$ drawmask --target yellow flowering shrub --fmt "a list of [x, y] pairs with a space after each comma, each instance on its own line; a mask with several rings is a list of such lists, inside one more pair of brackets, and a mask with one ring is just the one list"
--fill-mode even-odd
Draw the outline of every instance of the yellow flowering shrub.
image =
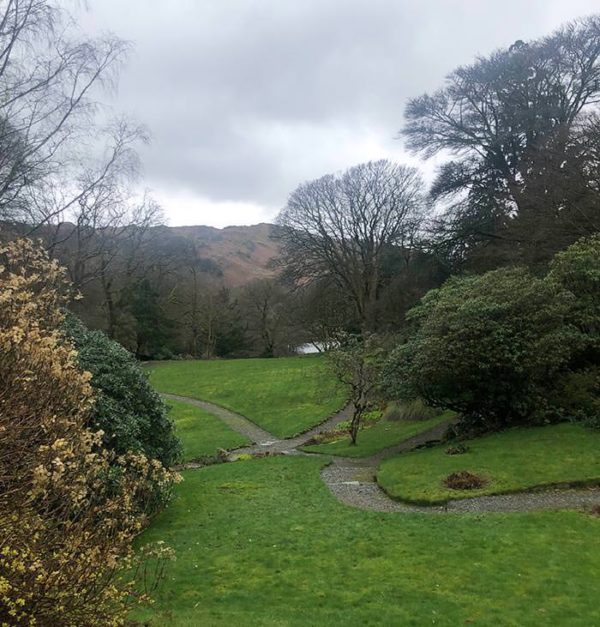
[[[66, 303], [68, 287], [63, 269], [29, 240], [20, 240], [0, 249], [0, 625], [83, 626], [124, 624], [130, 603], [145, 600], [144, 590], [136, 591], [135, 578], [121, 578], [122, 569], [133, 569], [131, 543], [147, 521], [136, 505], [137, 498], [150, 482], [167, 485], [177, 478], [158, 462], [137, 454], [125, 454], [116, 459], [101, 446], [102, 432], [93, 433], [84, 426], [93, 404], [89, 373], [78, 371], [76, 353], [59, 329], [64, 317], [60, 310]], [[118, 471], [118, 482], [108, 479]]]

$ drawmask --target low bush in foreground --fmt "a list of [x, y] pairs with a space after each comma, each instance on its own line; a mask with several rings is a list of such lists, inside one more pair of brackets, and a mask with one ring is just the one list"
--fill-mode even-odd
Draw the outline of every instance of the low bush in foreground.
[[122, 625], [131, 600], [142, 600], [144, 595], [135, 591], [135, 581], [123, 582], [118, 575], [120, 569], [131, 566], [131, 543], [147, 521], [138, 506], [149, 483], [165, 489], [175, 478], [157, 462], [137, 453], [115, 457], [101, 445], [101, 434], [87, 430], [86, 424], [94, 403], [89, 373], [79, 371], [73, 347], [60, 332], [65, 284], [64, 271], [28, 241], [17, 241], [0, 250], [0, 473], [0, 625]]
[[150, 458], [159, 460], [164, 466], [169, 467], [178, 461], [181, 455], [181, 444], [174, 432], [174, 425], [167, 413], [167, 408], [157, 392], [150, 386], [147, 376], [133, 355], [102, 332], [89, 330], [73, 316], [69, 317], [63, 329], [78, 351], [78, 362], [81, 368], [91, 373], [92, 377], [90, 383], [95, 393], [95, 404], [88, 418], [89, 427], [94, 430], [102, 430], [104, 444], [120, 455], [129, 451], [141, 453]]

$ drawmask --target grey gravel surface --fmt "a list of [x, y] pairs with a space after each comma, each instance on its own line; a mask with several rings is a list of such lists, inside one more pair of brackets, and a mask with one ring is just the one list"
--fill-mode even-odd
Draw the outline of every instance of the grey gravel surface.
[[600, 504], [600, 487], [594, 487], [578, 489], [552, 489], [541, 491], [478, 497], [455, 500], [441, 506], [421, 506], [400, 502], [390, 498], [376, 483], [374, 475], [376, 467], [369, 468], [363, 465], [352, 465], [345, 462], [335, 462], [321, 470], [321, 477], [334, 496], [349, 506], [381, 512], [424, 513], [451, 513], [522, 512], [542, 510], [571, 509], [588, 509]]

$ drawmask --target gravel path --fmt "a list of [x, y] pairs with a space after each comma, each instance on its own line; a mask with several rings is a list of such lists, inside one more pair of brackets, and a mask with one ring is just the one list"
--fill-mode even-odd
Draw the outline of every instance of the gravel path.
[[[389, 497], [377, 484], [375, 475], [380, 462], [388, 457], [402, 453], [441, 439], [451, 421], [446, 421], [401, 443], [385, 449], [368, 458], [333, 458], [332, 463], [322, 469], [321, 478], [335, 497], [346, 505], [372, 511], [383, 512], [440, 514], [445, 513], [523, 512], [541, 510], [572, 509], [586, 509], [600, 505], [600, 486], [578, 489], [549, 489], [503, 495], [486, 496], [455, 500], [441, 506], [421, 506], [397, 501]], [[237, 449], [228, 453], [228, 459], [235, 460], [240, 454], [280, 454], [322, 456], [317, 454], [303, 452], [297, 449], [316, 434], [328, 431], [351, 417], [352, 407], [348, 405], [321, 424], [300, 435], [286, 439], [277, 438], [243, 416], [212, 403], [173, 394], [161, 394], [164, 398], [184, 402], [201, 408], [215, 415], [236, 431], [253, 440], [253, 445]], [[201, 464], [188, 464], [189, 469]]]
[[160, 395], [165, 398], [182, 402], [198, 407], [212, 414], [220, 419], [231, 428], [241, 434], [247, 437], [255, 443], [263, 445], [267, 445], [276, 440], [274, 436], [243, 416], [212, 403], [183, 396], [163, 393]]
[[239, 448], [231, 452], [230, 458], [242, 454], [259, 454], [263, 453], [276, 454], [302, 454], [295, 450], [317, 434], [329, 431], [351, 417], [351, 406], [349, 405], [334, 414], [322, 423], [303, 433], [291, 438], [283, 439], [277, 437], [261, 428], [252, 421], [241, 415], [209, 402], [179, 395], [161, 393], [161, 397], [186, 403], [203, 409], [219, 418], [234, 430], [252, 440], [253, 444], [248, 446]]
[[419, 506], [392, 500], [376, 483], [374, 474], [376, 467], [350, 464], [346, 461], [335, 462], [321, 470], [321, 477], [334, 496], [349, 506], [381, 512], [420, 513], [450, 513], [521, 512], [552, 509], [586, 509], [600, 504], [600, 487], [595, 487], [580, 489], [552, 489], [541, 491], [478, 497], [455, 500], [441, 506]]
[[307, 455], [297, 449], [306, 443], [311, 438], [320, 433], [329, 431], [336, 427], [339, 423], [350, 419], [352, 411], [350, 404], [334, 414], [324, 422], [303, 433], [291, 438], [281, 439], [274, 439], [270, 442], [241, 448], [232, 452], [232, 456], [239, 454], [258, 454], [262, 453], [277, 454], [284, 454]]

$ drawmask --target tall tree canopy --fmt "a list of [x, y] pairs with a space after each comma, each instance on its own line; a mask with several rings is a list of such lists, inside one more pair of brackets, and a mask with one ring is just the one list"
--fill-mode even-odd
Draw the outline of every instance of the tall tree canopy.
[[381, 263], [386, 250], [391, 246], [409, 248], [415, 236], [421, 213], [421, 181], [416, 170], [384, 160], [357, 165], [338, 175], [331, 174], [299, 186], [291, 195], [286, 206], [279, 215], [280, 235], [283, 245], [283, 261], [287, 270], [295, 280], [301, 282], [328, 277], [334, 280], [351, 299], [363, 328], [372, 329], [375, 324], [375, 308], [381, 281]]
[[[68, 12], [68, 3], [50, 0], [0, 0], [0, 219], [5, 223], [14, 223], [28, 235], [34, 232], [50, 240], [49, 247], [64, 242], [66, 237], [82, 240], [93, 229], [119, 228], [126, 224], [136, 202], [134, 184], [139, 174], [139, 161], [135, 146], [148, 139], [144, 128], [124, 118], [111, 119], [99, 114], [98, 97], [102, 89], [115, 84], [130, 47], [128, 43], [110, 34], [92, 38], [78, 28], [75, 16]], [[54, 238], [40, 227], [64, 222], [71, 221], [76, 228], [56, 233]]]
[[449, 153], [455, 156], [441, 167], [432, 189], [433, 198], [453, 201], [444, 225], [469, 254], [483, 242], [494, 243], [495, 253], [504, 261], [518, 259], [533, 265], [548, 260], [555, 251], [600, 228], [600, 128], [597, 105], [600, 101], [600, 15], [565, 25], [550, 36], [528, 43], [520, 41], [468, 66], [458, 68], [449, 75], [445, 86], [431, 95], [426, 94], [411, 100], [407, 105], [404, 133], [409, 149], [426, 157]]

